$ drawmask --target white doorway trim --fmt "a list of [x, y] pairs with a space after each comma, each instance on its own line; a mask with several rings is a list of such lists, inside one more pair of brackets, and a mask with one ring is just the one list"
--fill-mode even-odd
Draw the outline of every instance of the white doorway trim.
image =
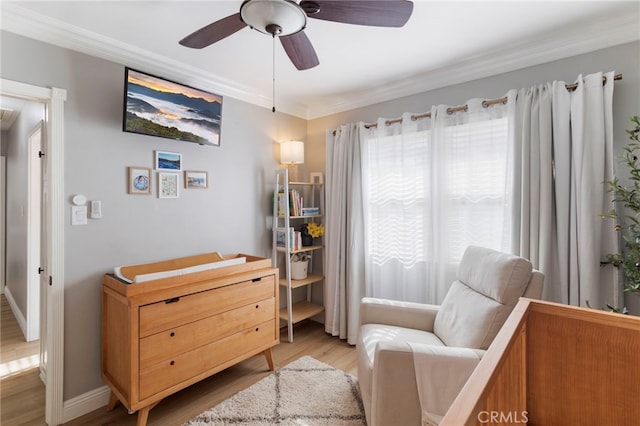
[[4, 294], [4, 289], [6, 282], [5, 272], [6, 268], [6, 221], [5, 214], [6, 208], [5, 204], [6, 196], [6, 156], [0, 156], [0, 294]]
[[45, 117], [44, 159], [48, 177], [43, 189], [47, 194], [48, 201], [44, 201], [43, 212], [47, 235], [43, 244], [47, 254], [44, 274], [52, 278], [46, 292], [41, 295], [45, 300], [45, 308], [44, 329], [40, 331], [44, 341], [46, 356], [46, 376], [45, 381], [46, 391], [45, 422], [51, 426], [61, 424], [63, 420], [64, 340], [64, 187], [64, 103], [66, 99], [66, 90], [57, 88], [47, 88], [4, 79], [0, 79], [0, 95], [17, 97], [44, 103], [46, 108]]

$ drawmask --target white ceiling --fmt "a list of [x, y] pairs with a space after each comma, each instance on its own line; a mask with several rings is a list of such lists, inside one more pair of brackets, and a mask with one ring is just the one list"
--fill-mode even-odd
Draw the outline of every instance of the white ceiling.
[[[545, 2], [539, 1], [438, 1], [416, 0], [411, 20], [402, 28], [384, 28], [349, 25], [309, 19], [305, 32], [315, 47], [321, 65], [309, 70], [299, 71], [291, 64], [279, 43], [275, 44], [275, 105], [278, 110], [305, 118], [315, 118], [333, 113], [584, 53], [640, 39], [640, 2], [586, 1]], [[246, 28], [202, 50], [189, 49], [178, 44], [180, 39], [201, 27], [238, 11], [242, 1], [13, 1], [1, 0], [2, 29], [118, 62], [127, 66], [217, 93], [270, 108], [273, 100], [273, 46], [271, 37]]]
[[2, 96], [0, 96], [0, 130], [4, 131], [9, 130], [24, 107], [24, 106], [27, 101], [20, 99]]

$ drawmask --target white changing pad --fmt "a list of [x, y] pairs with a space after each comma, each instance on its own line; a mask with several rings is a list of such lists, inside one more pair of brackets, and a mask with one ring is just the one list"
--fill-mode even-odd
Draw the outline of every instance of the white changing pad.
[[246, 257], [239, 257], [235, 258], [229, 259], [214, 262], [197, 265], [185, 268], [137, 275], [131, 280], [127, 278], [122, 274], [121, 269], [123, 267], [114, 267], [114, 274], [120, 279], [128, 283], [137, 283], [170, 277], [179, 276], [191, 273], [224, 267], [227, 266], [246, 263]]

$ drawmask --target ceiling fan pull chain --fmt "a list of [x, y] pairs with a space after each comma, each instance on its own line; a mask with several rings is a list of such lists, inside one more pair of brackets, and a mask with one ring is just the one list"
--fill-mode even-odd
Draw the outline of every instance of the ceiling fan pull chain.
[[275, 32], [272, 36], [272, 111], [274, 114], [276, 110], [275, 107], [275, 39], [276, 37]]

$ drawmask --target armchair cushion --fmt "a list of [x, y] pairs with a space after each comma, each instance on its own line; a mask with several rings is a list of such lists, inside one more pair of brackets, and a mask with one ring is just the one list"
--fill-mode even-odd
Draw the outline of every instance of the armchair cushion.
[[480, 294], [461, 283], [457, 281], [451, 287], [444, 299], [441, 310], [436, 320], [434, 327], [435, 334], [448, 346], [482, 349], [487, 349], [511, 311], [510, 308]]
[[444, 346], [444, 343], [434, 334], [430, 332], [402, 327], [378, 324], [365, 324], [361, 326], [360, 333], [361, 338], [360, 343], [367, 356], [366, 365], [373, 370], [373, 362], [377, 344], [383, 342], [420, 342], [428, 345], [439, 346]]
[[453, 283], [440, 308], [434, 322], [434, 333], [448, 346], [455, 346], [479, 349], [487, 349], [520, 297], [525, 293], [532, 275], [532, 265], [527, 259], [485, 248], [472, 246], [466, 249], [458, 269], [458, 280]]
[[458, 268], [458, 280], [462, 282], [479, 293], [491, 298], [502, 304], [514, 306], [527, 288], [532, 272], [532, 265], [528, 260], [511, 254], [503, 253], [482, 247], [470, 246], [465, 251]]

